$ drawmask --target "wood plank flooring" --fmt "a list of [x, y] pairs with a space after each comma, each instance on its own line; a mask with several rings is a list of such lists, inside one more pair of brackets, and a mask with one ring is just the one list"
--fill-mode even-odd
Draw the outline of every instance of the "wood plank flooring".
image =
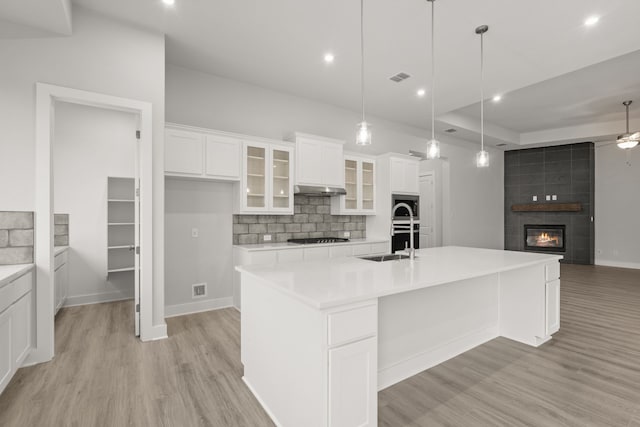
[[[449, 361], [384, 390], [379, 395], [379, 426], [402, 426], [615, 426], [640, 427], [640, 271], [592, 266], [562, 265], [561, 329], [551, 341], [536, 349], [500, 337]], [[142, 344], [132, 336], [132, 305], [130, 301], [62, 309], [56, 321], [56, 358], [52, 362], [20, 370], [0, 398], [0, 426], [272, 426], [271, 421], [242, 382], [239, 345], [239, 312], [228, 309], [168, 319], [170, 339]]]

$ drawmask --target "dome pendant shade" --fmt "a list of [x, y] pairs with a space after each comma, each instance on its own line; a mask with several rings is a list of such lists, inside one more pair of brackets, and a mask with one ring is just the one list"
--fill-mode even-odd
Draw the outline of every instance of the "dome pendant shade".
[[629, 130], [629, 106], [632, 102], [631, 100], [623, 102], [623, 104], [626, 108], [626, 132], [623, 134], [618, 136], [616, 141], [619, 148], [624, 149], [629, 149], [633, 148], [639, 144], [640, 140], [640, 132], [630, 133]]

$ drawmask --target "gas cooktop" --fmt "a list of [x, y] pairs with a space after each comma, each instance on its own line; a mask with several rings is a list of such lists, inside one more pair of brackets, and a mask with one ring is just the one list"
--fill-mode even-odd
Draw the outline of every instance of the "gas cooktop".
[[308, 238], [292, 239], [288, 239], [287, 242], [297, 244], [308, 244], [329, 243], [334, 243], [347, 242], [350, 240], [346, 238], [324, 237], [319, 238]]

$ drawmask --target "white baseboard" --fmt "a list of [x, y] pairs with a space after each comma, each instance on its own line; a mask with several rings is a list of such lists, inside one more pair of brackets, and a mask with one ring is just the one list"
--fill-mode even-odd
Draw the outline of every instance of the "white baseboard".
[[628, 262], [624, 262], [611, 260], [607, 260], [596, 258], [595, 261], [595, 265], [614, 267], [625, 268], [636, 269], [640, 269], [640, 263]]
[[133, 293], [124, 293], [117, 291], [108, 293], [90, 294], [86, 295], [68, 296], [63, 306], [64, 307], [69, 307], [102, 303], [133, 299], [134, 297]]
[[222, 297], [224, 298], [211, 299], [181, 304], [169, 305], [165, 306], [165, 318], [197, 313], [207, 311], [230, 307], [233, 307], [233, 297]]
[[259, 395], [246, 377], [247, 376], [243, 376], [242, 379], [246, 385], [271, 419], [274, 424], [278, 427], [281, 427], [282, 425], [277, 419], [266, 404]]
[[417, 354], [390, 366], [379, 369], [378, 374], [378, 389], [379, 391], [450, 359], [486, 342], [499, 336], [497, 327], [493, 327], [474, 332], [449, 342], [437, 348], [421, 353]]

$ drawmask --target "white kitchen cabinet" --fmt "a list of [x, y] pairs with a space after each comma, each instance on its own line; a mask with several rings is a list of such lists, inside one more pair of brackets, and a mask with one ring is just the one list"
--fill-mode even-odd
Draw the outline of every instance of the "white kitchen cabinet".
[[[329, 425], [333, 427], [370, 426], [377, 425], [377, 375], [377, 339], [373, 337], [329, 350], [329, 379], [328, 383], [329, 389]], [[348, 400], [343, 397], [350, 396]]]
[[344, 141], [299, 133], [295, 133], [293, 139], [296, 144], [296, 172], [295, 185], [302, 185], [336, 187], [344, 187], [344, 165], [343, 161], [344, 147]]
[[63, 306], [67, 296], [69, 284], [68, 255], [66, 250], [54, 257], [54, 315], [58, 313], [59, 309]]
[[202, 159], [204, 139], [204, 135], [200, 133], [190, 131], [167, 128], [165, 131], [165, 173], [174, 174], [178, 174], [186, 176], [200, 176], [203, 172], [203, 164]]
[[197, 128], [172, 124], [165, 128], [165, 175], [170, 176], [221, 181], [239, 181], [241, 176], [241, 161], [243, 136], [214, 130]]
[[23, 274], [0, 287], [0, 393], [4, 390], [19, 367], [20, 368], [32, 349], [32, 343], [33, 337], [32, 328], [34, 320], [33, 301], [33, 270], [29, 268]]
[[231, 137], [219, 135], [207, 135], [205, 141], [205, 176], [212, 178], [216, 178], [230, 180], [240, 180], [241, 172], [241, 155], [242, 145], [240, 140]]
[[243, 173], [241, 181], [238, 187], [239, 203], [236, 203], [235, 213], [244, 214], [254, 214], [258, 213], [271, 214], [293, 214], [293, 147], [288, 145], [255, 141], [245, 141], [243, 145]]
[[390, 167], [390, 188], [392, 194], [419, 194], [419, 160], [407, 156], [399, 157], [389, 157]]
[[546, 323], [546, 335], [551, 335], [558, 331], [560, 327], [560, 280], [558, 279], [546, 283], [545, 295], [546, 297], [545, 311]]
[[376, 178], [375, 176], [376, 170], [374, 158], [349, 155], [344, 155], [344, 170], [346, 195], [332, 198], [332, 214], [345, 215], [353, 214], [368, 215], [376, 215], [376, 195], [375, 186]]

